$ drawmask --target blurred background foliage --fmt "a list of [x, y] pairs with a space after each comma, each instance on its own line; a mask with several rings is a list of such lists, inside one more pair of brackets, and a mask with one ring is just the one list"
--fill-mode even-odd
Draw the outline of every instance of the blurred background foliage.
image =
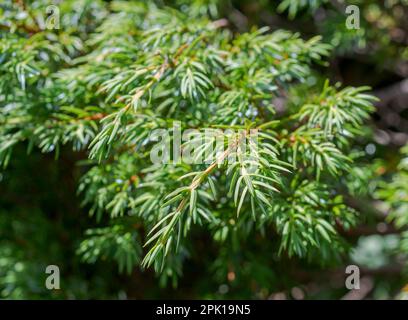
[[[352, 155], [358, 161], [349, 174], [341, 177], [347, 186], [344, 195], [347, 204], [358, 211], [360, 222], [355, 228], [341, 231], [352, 247], [348, 257], [324, 266], [283, 256], [277, 259], [278, 243], [255, 237], [241, 244], [239, 252], [231, 252], [227, 246], [217, 253], [206, 233], [195, 233], [193, 240], [197, 248], [186, 261], [182, 270], [176, 266], [158, 276], [151, 270], [141, 270], [132, 266], [141, 258], [142, 248], [137, 247], [134, 240], [138, 235], [121, 228], [113, 230], [102, 226], [84, 236], [86, 230], [95, 224], [95, 219], [88, 217], [88, 208], [81, 206], [84, 194], [77, 194], [77, 186], [87, 181], [80, 180], [87, 168], [81, 161], [87, 157], [66, 147], [61, 148], [58, 162], [51, 154], [43, 154], [34, 148], [28, 156], [24, 144], [15, 148], [13, 158], [6, 170], [0, 171], [0, 298], [51, 298], [55, 299], [78, 298], [192, 298], [339, 299], [351, 294], [344, 287], [345, 267], [351, 263], [361, 266], [362, 290], [352, 297], [358, 299], [389, 299], [406, 297], [408, 236], [408, 147], [403, 148], [408, 138], [408, 1], [401, 0], [370, 1], [312, 0], [255, 1], [243, 0], [185, 0], [163, 1], [156, 0], [158, 6], [169, 6], [188, 13], [193, 18], [205, 14], [214, 19], [226, 19], [232, 32], [245, 32], [256, 26], [268, 26], [273, 30], [284, 29], [296, 32], [305, 38], [322, 34], [324, 42], [332, 44], [334, 48], [328, 67], [319, 67], [319, 72], [311, 75], [308, 81], [322, 84], [325, 78], [347, 85], [369, 85], [380, 100], [367, 128], [367, 134], [358, 141], [366, 152]], [[56, 4], [61, 10], [61, 29], [57, 41], [75, 41], [63, 44], [61, 55], [67, 50], [81, 51], [88, 34], [106, 18], [112, 4], [108, 1], [15, 1], [21, 5], [20, 11], [7, 11], [8, 1], [0, 3], [0, 27], [33, 29], [38, 23], [38, 14], [47, 4]], [[54, 263], [61, 268], [61, 290], [51, 291], [45, 289], [45, 266]], [[357, 5], [361, 12], [360, 29], [346, 29], [346, 7], [350, 4]], [[290, 88], [296, 93], [290, 96], [300, 100], [309, 94], [310, 84], [301, 84]], [[289, 108], [300, 101], [278, 101], [276, 107]], [[127, 252], [130, 248], [135, 255], [122, 259], [120, 250]], [[118, 245], [112, 248], [112, 233]], [[76, 37], [63, 37], [74, 32]], [[118, 2], [115, 7], [127, 6]], [[26, 52], [18, 52], [23, 58]]]

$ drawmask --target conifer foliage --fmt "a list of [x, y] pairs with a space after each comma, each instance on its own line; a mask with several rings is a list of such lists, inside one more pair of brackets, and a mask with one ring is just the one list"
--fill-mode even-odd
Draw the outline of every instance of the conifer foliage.
[[[134, 268], [153, 269], [164, 280], [182, 278], [184, 264], [198, 251], [197, 236], [208, 238], [208, 250], [215, 251], [216, 265], [230, 265], [230, 257], [226, 251], [239, 252], [241, 245], [255, 238], [274, 243], [277, 259], [302, 259], [323, 264], [341, 258], [350, 246], [339, 233], [356, 225], [360, 215], [344, 201], [344, 195], [349, 193], [347, 178], [355, 173], [356, 146], [355, 141], [366, 134], [366, 123], [374, 109], [369, 87], [349, 87], [323, 78], [320, 74], [327, 66], [334, 47], [318, 36], [304, 38], [294, 32], [255, 26], [244, 32], [239, 32], [220, 14], [218, 1], [111, 1], [69, 0], [56, 3], [58, 11], [47, 12], [48, 0], [20, 1], [5, 0], [0, 5], [0, 161], [4, 172], [16, 161], [14, 150], [20, 146], [26, 146], [28, 154], [34, 150], [53, 154], [59, 162], [61, 150], [71, 149], [78, 154], [81, 173], [77, 196], [93, 219], [94, 226], [85, 232], [75, 251], [85, 263], [95, 263], [108, 259], [116, 261], [120, 270], [131, 273]], [[181, 144], [181, 151], [194, 147], [197, 157], [207, 155], [203, 162], [174, 160], [176, 127], [182, 131], [195, 128], [195, 135]], [[151, 157], [160, 142], [154, 132], [166, 132], [170, 151], [168, 161], [154, 162]], [[295, 17], [296, 11], [308, 7], [307, 1], [282, 1], [278, 10]], [[395, 213], [400, 224], [406, 224], [403, 206]], [[397, 177], [390, 188], [406, 188]], [[219, 139], [224, 149], [209, 152]], [[309, 9], [313, 10], [326, 1], [313, 1]], [[50, 19], [57, 12], [59, 21]]]

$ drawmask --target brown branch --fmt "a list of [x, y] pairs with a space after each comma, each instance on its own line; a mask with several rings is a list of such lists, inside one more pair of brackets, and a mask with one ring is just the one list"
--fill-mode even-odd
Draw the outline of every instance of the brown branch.
[[355, 228], [349, 230], [345, 230], [340, 223], [337, 223], [337, 229], [339, 233], [343, 236], [348, 237], [356, 237], [372, 235], [376, 234], [381, 235], [395, 234], [399, 234], [404, 231], [401, 229], [397, 229], [393, 226], [388, 224], [382, 223], [378, 224], [376, 227], [366, 226], [359, 226]]
[[362, 300], [371, 292], [374, 287], [374, 282], [372, 278], [370, 277], [362, 277], [360, 281], [360, 285], [359, 289], [354, 289], [350, 290], [347, 294], [342, 297], [341, 300]]
[[38, 25], [36, 20], [32, 15], [25, 3], [24, 0], [15, 0], [15, 2], [20, 9], [24, 12], [26, 12], [34, 23], [36, 25], [33, 27], [25, 25], [17, 25], [18, 28], [22, 28], [23, 29], [28, 33], [32, 35], [42, 31], [40, 27]]

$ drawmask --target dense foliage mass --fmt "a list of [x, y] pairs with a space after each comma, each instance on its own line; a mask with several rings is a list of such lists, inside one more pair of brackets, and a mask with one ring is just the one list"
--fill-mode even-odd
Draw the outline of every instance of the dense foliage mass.
[[[408, 205], [407, 147], [400, 154], [395, 151], [406, 142], [407, 129], [401, 105], [406, 89], [398, 85], [385, 86], [408, 76], [406, 64], [408, 30], [404, 17], [408, 10], [403, 1], [386, 1], [383, 6], [374, 1], [355, 1], [362, 14], [358, 29], [346, 28], [346, 3], [339, 1], [194, 1], [92, 1], [88, 0], [46, 1], [4, 0], [0, 5], [0, 182], [0, 233], [0, 298], [21, 298], [158, 297], [174, 294], [181, 297], [273, 297], [276, 292], [301, 297], [339, 298], [347, 292], [343, 285], [344, 265], [358, 264], [375, 274], [373, 297], [395, 297], [404, 285], [403, 266], [408, 248]], [[62, 269], [60, 292], [44, 289], [45, 265], [56, 264]], [[397, 264], [397, 272], [385, 280], [374, 271]], [[356, 68], [353, 64], [378, 66], [375, 76]], [[400, 106], [390, 121], [387, 111], [392, 102]], [[321, 286], [329, 277], [335, 277], [334, 286]], [[368, 261], [367, 254], [378, 257], [373, 266]], [[341, 74], [343, 64], [352, 75]], [[189, 150], [191, 157], [176, 158]]]

